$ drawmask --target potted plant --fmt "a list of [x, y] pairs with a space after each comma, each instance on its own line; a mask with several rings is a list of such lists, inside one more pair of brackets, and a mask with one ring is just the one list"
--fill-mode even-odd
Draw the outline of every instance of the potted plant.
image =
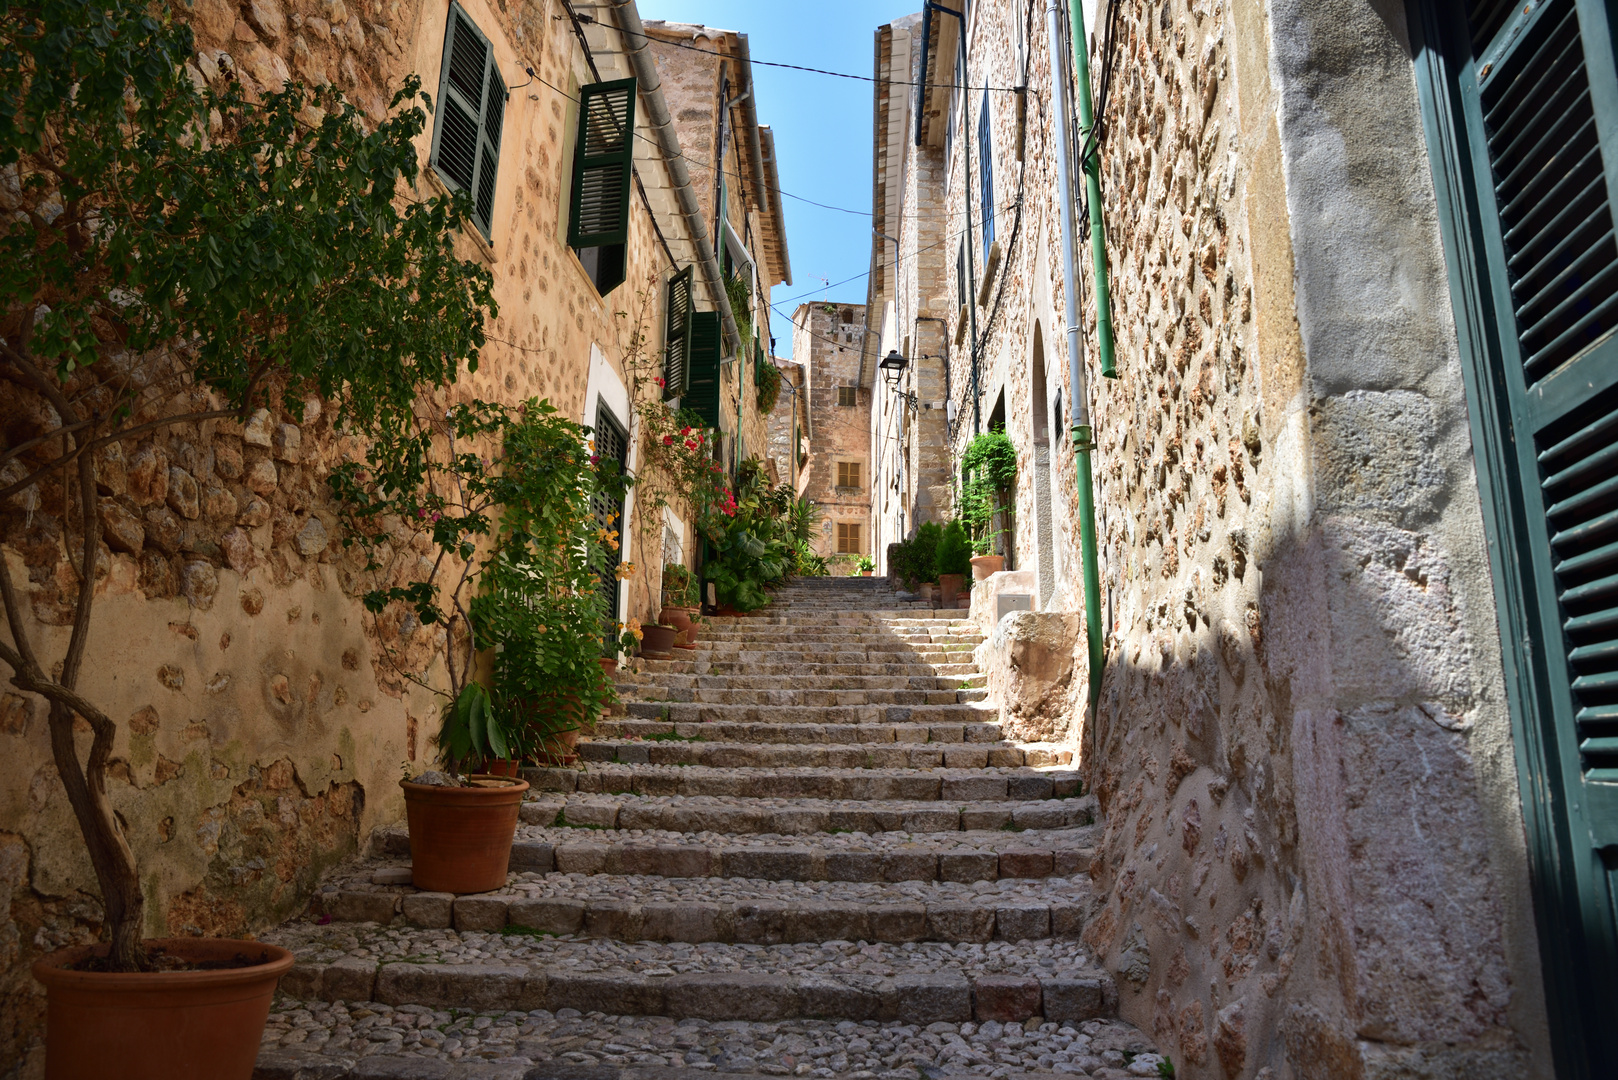
[[974, 579], [979, 581], [1004, 568], [1005, 558], [995, 550], [1011, 530], [1013, 500], [1018, 468], [1015, 446], [1002, 429], [977, 434], [969, 444], [962, 460], [963, 482], [959, 506], [960, 516], [975, 558], [971, 562]]
[[908, 558], [911, 570], [916, 576], [920, 593], [925, 601], [931, 602], [938, 585], [937, 550], [943, 535], [943, 528], [939, 523], [928, 521], [918, 526], [915, 535], [909, 542], [911, 549]]
[[[153, 823], [122, 820], [107, 792], [118, 728], [107, 705], [81, 688], [108, 544], [139, 555], [143, 540], [112, 482], [111, 461], [127, 440], [162, 439], [315, 397], [340, 414], [354, 437], [381, 440], [424, 392], [448, 384], [481, 343], [492, 279], [484, 268], [455, 258], [452, 244], [470, 205], [464, 197], [413, 196], [427, 114], [416, 102], [419, 81], [407, 80], [387, 120], [367, 121], [333, 89], [310, 91], [296, 84], [248, 100], [235, 81], [218, 93], [194, 85], [186, 65], [197, 55], [189, 27], [154, 7], [114, 2], [17, 10], [0, 25], [0, 49], [13, 60], [0, 68], [0, 166], [11, 179], [14, 210], [0, 230], [7, 273], [0, 276], [0, 340], [10, 424], [0, 484], [0, 513], [52, 519], [69, 542], [56, 577], [65, 625], [38, 632], [36, 581], [14, 582], [8, 554], [0, 559], [0, 597], [10, 629], [0, 651], [14, 687], [46, 702], [52, 755], [99, 887], [102, 941], [49, 953], [31, 966], [46, 991], [46, 1075], [51, 1078], [152, 1076], [250, 1077], [275, 985], [293, 960], [284, 949], [239, 939], [144, 939], [150, 918], [130, 834]], [[378, 318], [379, 297], [411, 298]], [[199, 557], [196, 581], [214, 571]]]
[[965, 530], [959, 520], [953, 520], [943, 528], [936, 555], [941, 602], [944, 608], [954, 607], [970, 568], [969, 557], [970, 550]]
[[696, 620], [699, 616], [698, 585], [692, 572], [682, 564], [666, 564], [663, 573], [663, 604], [658, 620], [661, 625], [673, 626], [677, 631], [674, 647], [694, 649], [697, 636]]
[[869, 556], [861, 555], [855, 565], [859, 576], [866, 577], [871, 577], [875, 568], [874, 560]]

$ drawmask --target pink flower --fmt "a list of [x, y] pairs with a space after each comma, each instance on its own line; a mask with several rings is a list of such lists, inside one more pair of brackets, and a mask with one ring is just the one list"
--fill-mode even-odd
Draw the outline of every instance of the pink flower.
[[418, 508], [416, 512], [417, 519], [424, 519], [427, 515], [427, 511], [423, 508]]
[[440, 520], [442, 516], [441, 513], [435, 511], [431, 515], [431, 521], [435, 523]]
[[593, 466], [599, 462], [599, 455], [591, 455], [590, 461]]

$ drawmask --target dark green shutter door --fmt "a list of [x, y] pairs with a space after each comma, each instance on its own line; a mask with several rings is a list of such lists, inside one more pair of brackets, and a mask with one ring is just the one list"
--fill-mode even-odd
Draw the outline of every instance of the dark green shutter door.
[[1466, 35], [1445, 40], [1457, 67], [1455, 90], [1463, 107], [1456, 138], [1466, 148], [1483, 266], [1475, 267], [1483, 292], [1456, 299], [1491, 314], [1494, 331], [1478, 383], [1483, 415], [1499, 424], [1499, 450], [1479, 455], [1497, 489], [1509, 493], [1505, 582], [1514, 595], [1501, 614], [1510, 671], [1521, 672], [1525, 694], [1520, 779], [1528, 814], [1552, 1013], [1556, 1016], [1560, 1075], [1618, 1077], [1618, 638], [1618, 323], [1618, 257], [1613, 210], [1618, 184], [1618, 83], [1606, 5], [1600, 0], [1471, 0], [1464, 5]]
[[[628, 453], [628, 433], [603, 400], [598, 402], [596, 422], [592, 433], [601, 467], [616, 468], [620, 474], [625, 470]], [[619, 584], [616, 571], [622, 560], [622, 546], [616, 551], [606, 550], [599, 577], [605, 615], [615, 624], [618, 620]], [[598, 527], [618, 531], [621, 546], [627, 543], [628, 529], [624, 517], [624, 499], [597, 493], [592, 499], [592, 508]], [[616, 655], [616, 632], [612, 626], [604, 630], [604, 648], [607, 655]]]
[[721, 345], [720, 317], [717, 312], [695, 312], [692, 317], [691, 326], [690, 371], [687, 390], [682, 403], [683, 407], [696, 413], [704, 425], [719, 430], [719, 384]]
[[690, 355], [693, 308], [691, 287], [692, 268], [688, 266], [670, 279], [667, 289], [665, 337], [664, 400], [680, 397], [687, 391], [690, 369]]
[[578, 134], [576, 144], [568, 245], [576, 249], [623, 244], [628, 240], [629, 198], [632, 170], [636, 91], [634, 78], [588, 85], [581, 89]]
[[493, 206], [506, 92], [487, 39], [458, 4], [451, 4], [447, 24], [432, 155], [433, 168], [452, 188], [467, 192], [473, 203], [473, 222], [486, 237], [491, 237]]

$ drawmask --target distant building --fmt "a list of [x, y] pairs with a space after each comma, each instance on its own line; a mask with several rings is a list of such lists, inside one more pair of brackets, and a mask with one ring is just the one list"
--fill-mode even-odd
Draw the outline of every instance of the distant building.
[[869, 388], [861, 385], [866, 326], [864, 305], [804, 303], [793, 314], [793, 356], [803, 370], [808, 423], [807, 459], [798, 477], [799, 491], [821, 508], [821, 524], [813, 547], [817, 554], [830, 557], [843, 556], [845, 561], [871, 553], [870, 450], [871, 397]]

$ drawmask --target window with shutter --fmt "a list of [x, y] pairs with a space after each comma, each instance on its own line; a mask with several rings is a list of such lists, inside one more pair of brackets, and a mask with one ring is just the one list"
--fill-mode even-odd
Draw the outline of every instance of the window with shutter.
[[575, 144], [569, 225], [569, 245], [577, 250], [599, 293], [605, 295], [624, 280], [629, 223], [630, 187], [633, 175], [633, 139], [637, 85], [633, 78], [587, 85], [580, 90], [578, 133]]
[[[604, 401], [598, 400], [596, 420], [592, 435], [602, 468], [615, 468], [621, 473], [626, 466], [628, 451], [628, 432]], [[599, 578], [606, 614], [615, 623], [618, 619], [620, 590], [616, 570], [621, 561], [622, 546], [617, 550], [606, 551]], [[624, 499], [597, 493], [592, 499], [592, 508], [598, 527], [617, 531], [621, 542], [627, 535], [627, 524], [623, 518], [625, 507]], [[604, 647], [607, 655], [616, 655], [615, 633], [605, 632]]]
[[692, 268], [688, 266], [670, 279], [667, 290], [665, 329], [664, 388], [663, 395], [665, 400], [681, 397], [687, 390], [690, 365], [690, 351], [693, 310], [691, 285], [692, 279]]
[[988, 96], [985, 90], [980, 106], [978, 130], [978, 161], [980, 176], [980, 214], [982, 222], [981, 233], [985, 261], [995, 237], [994, 160], [991, 127], [991, 113]]
[[839, 522], [837, 526], [837, 554], [862, 554], [861, 537], [861, 523]]
[[837, 386], [837, 405], [841, 407], [857, 406], [857, 386]]
[[495, 61], [492, 46], [459, 4], [451, 3], [447, 25], [431, 157], [433, 169], [451, 189], [466, 192], [472, 201], [472, 220], [485, 237], [492, 240], [492, 222], [503, 120], [507, 91]]
[[861, 462], [838, 462], [838, 475], [837, 486], [858, 489], [861, 485], [860, 479], [861, 471]]
[[705, 426], [718, 429], [720, 400], [719, 383], [722, 338], [720, 327], [720, 318], [717, 312], [694, 312], [691, 319], [689, 366], [686, 392], [682, 400], [682, 407], [696, 413]]
[[1618, 632], [1618, 335], [1618, 263], [1613, 202], [1618, 192], [1618, 82], [1607, 5], [1600, 0], [1426, 0], [1420, 6], [1420, 77], [1462, 351], [1466, 358], [1475, 451], [1491, 546], [1535, 888], [1559, 1076], [1618, 1076]]

